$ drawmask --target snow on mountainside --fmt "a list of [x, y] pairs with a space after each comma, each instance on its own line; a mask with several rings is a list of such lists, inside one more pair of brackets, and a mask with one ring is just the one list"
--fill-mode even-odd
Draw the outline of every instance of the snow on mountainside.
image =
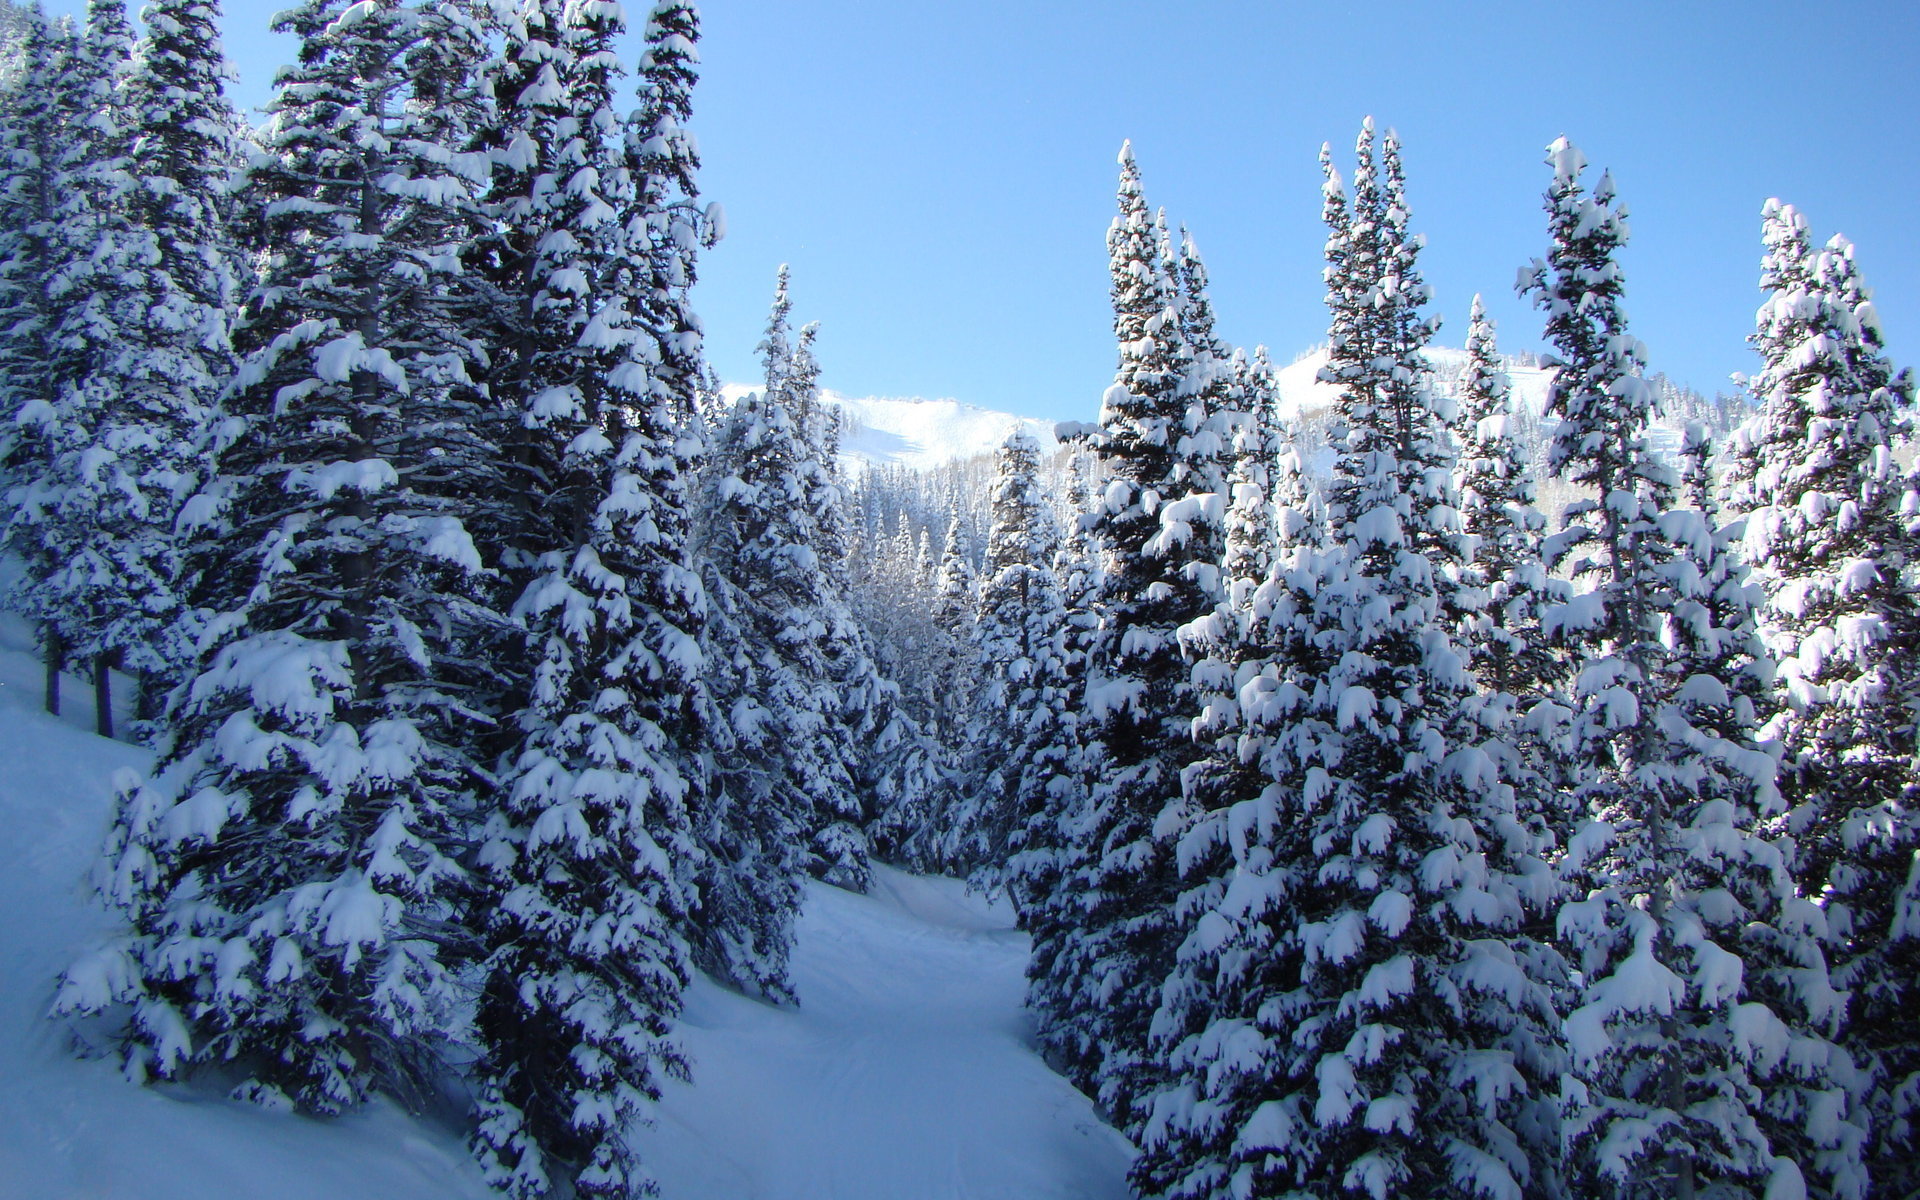
[[[848, 422], [841, 453], [842, 466], [855, 475], [871, 465], [895, 465], [920, 470], [995, 452], [1014, 429], [1024, 429], [1037, 439], [1045, 455], [1058, 448], [1054, 422], [976, 407], [951, 399], [853, 397], [823, 389], [821, 398], [845, 412]], [[1316, 378], [1328, 360], [1325, 346], [1309, 350], [1276, 372], [1280, 414], [1286, 421], [1324, 411], [1335, 401], [1338, 389]], [[1543, 415], [1553, 371], [1530, 360], [1503, 358], [1517, 406], [1537, 418]], [[1425, 351], [1442, 394], [1455, 395], [1469, 363], [1466, 350], [1436, 346]], [[1655, 451], [1666, 454], [1676, 453], [1680, 443], [1679, 423], [1660, 417], [1651, 432]], [[722, 392], [733, 401], [759, 388], [750, 385], [728, 384]]]
[[[1304, 353], [1292, 363], [1276, 371], [1281, 417], [1288, 419], [1330, 407], [1339, 393], [1335, 386], [1318, 381], [1317, 374], [1328, 362], [1328, 350], [1323, 346]], [[1552, 370], [1507, 358], [1505, 364], [1515, 400], [1537, 416], [1544, 411]], [[1468, 357], [1466, 350], [1444, 347], [1429, 347], [1425, 356], [1433, 366], [1436, 380], [1443, 388], [1462, 377], [1467, 369]]]
[[[975, 407], [952, 399], [853, 397], [823, 389], [822, 398], [845, 412], [848, 422], [842, 444], [842, 464], [855, 474], [871, 465], [896, 465], [918, 470], [997, 451], [1012, 431], [1023, 428], [1038, 440], [1045, 455], [1056, 447], [1053, 422]], [[733, 401], [759, 387], [731, 383], [722, 389], [726, 398]]]
[[[697, 979], [680, 1027], [695, 1079], [667, 1087], [655, 1129], [639, 1134], [644, 1159], [661, 1183], [661, 1200], [1126, 1200], [1130, 1146], [1032, 1052], [1021, 1000], [1027, 943], [1005, 910], [946, 881], [879, 869], [869, 897], [809, 883], [792, 969], [802, 1006], [780, 1010]], [[91, 707], [84, 681], [68, 677], [66, 717], [43, 714], [30, 630], [17, 617], [0, 616], [0, 938], [0, 1200], [485, 1200], [492, 1196], [466, 1152], [460, 1108], [417, 1118], [384, 1101], [334, 1121], [275, 1113], [226, 1099], [217, 1080], [163, 1088], [132, 1085], [109, 1060], [74, 1058], [66, 1029], [46, 1017], [57, 975], [84, 946], [112, 933], [113, 919], [91, 902], [86, 881], [108, 820], [117, 775], [147, 768], [148, 751], [86, 733]], [[6, 563], [0, 561], [0, 593], [11, 584]]]

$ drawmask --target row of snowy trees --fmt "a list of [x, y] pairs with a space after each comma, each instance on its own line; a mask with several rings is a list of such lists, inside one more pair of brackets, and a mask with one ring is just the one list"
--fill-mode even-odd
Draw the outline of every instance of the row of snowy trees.
[[978, 610], [978, 689], [955, 836], [1006, 886], [1034, 940], [1029, 995], [1044, 1048], [1142, 1147], [1133, 1182], [1148, 1196], [1913, 1196], [1920, 1026], [1920, 824], [1915, 818], [1916, 486], [1892, 457], [1913, 388], [1890, 368], [1847, 242], [1813, 246], [1799, 213], [1769, 204], [1753, 419], [1731, 439], [1714, 487], [1699, 426], [1676, 464], [1649, 447], [1657, 391], [1620, 309], [1624, 209], [1565, 139], [1550, 147], [1549, 253], [1522, 274], [1556, 354], [1548, 408], [1551, 468], [1584, 495], [1550, 536], [1518, 446], [1492, 328], [1476, 302], [1458, 407], [1440, 396], [1422, 352], [1433, 334], [1395, 137], [1366, 125], [1350, 190], [1324, 154], [1334, 469], [1317, 489], [1275, 411], [1271, 368], [1219, 343], [1193, 243], [1148, 210], [1128, 151], [1110, 240], [1119, 371], [1088, 441], [1105, 480], [1063, 537], [1041, 496], [1030, 445], [1005, 450]]
[[698, 205], [688, 121], [699, 28], [685, 0], [649, 9], [633, 107], [623, 107], [619, 3], [307, 0], [280, 18], [302, 45], [257, 133], [226, 108], [210, 0], [155, 0], [137, 44], [117, 0], [93, 0], [83, 34], [29, 14], [5, 108], [0, 267], [0, 448], [15, 604], [43, 629], [51, 684], [68, 655], [108, 668], [138, 673], [157, 769], [122, 795], [100, 880], [126, 931], [67, 972], [57, 1006], [118, 1047], [134, 1078], [218, 1074], [256, 1102], [334, 1113], [377, 1091], [422, 1104], [457, 1061], [475, 1098], [475, 1154], [510, 1194], [636, 1195], [647, 1187], [626, 1135], [684, 1063], [671, 1030], [691, 970], [788, 1003], [787, 957], [804, 874], [862, 889], [875, 854], [1004, 886], [1033, 940], [1030, 998], [1046, 1053], [1139, 1142], [1135, 1184], [1148, 1196], [1914, 1195], [1920, 882], [1915, 873], [1916, 489], [1892, 456], [1909, 408], [1844, 240], [1817, 247], [1793, 209], [1769, 207], [1753, 420], [1729, 440], [1713, 486], [1704, 436], [1675, 465], [1649, 449], [1658, 386], [1619, 309], [1623, 211], [1564, 141], [1551, 148], [1550, 252], [1523, 276], [1555, 351], [1547, 468], [1583, 498], [1548, 535], [1488, 323], [1476, 305], [1456, 410], [1423, 355], [1432, 335], [1396, 138], [1363, 128], [1350, 189], [1325, 155], [1331, 475], [1280, 417], [1272, 365], [1219, 339], [1198, 250], [1148, 207], [1129, 151], [1110, 238], [1119, 374], [1062, 467], [1016, 436], [978, 514], [959, 480], [843, 482], [810, 327], [794, 330], [783, 273], [765, 341], [763, 389], [727, 404], [706, 369], [688, 292], [719, 215]]
[[52, 703], [68, 655], [96, 663], [107, 733], [110, 666], [139, 674], [157, 767], [121, 795], [98, 884], [126, 929], [66, 972], [55, 1008], [116, 1048], [133, 1079], [219, 1076], [256, 1103], [334, 1114], [378, 1091], [421, 1106], [459, 1063], [474, 1099], [473, 1148], [491, 1182], [513, 1195], [638, 1196], [651, 1188], [628, 1136], [684, 1062], [671, 1029], [694, 968], [779, 1003], [794, 999], [786, 965], [803, 876], [864, 888], [873, 831], [928, 806], [946, 761], [877, 667], [872, 639], [854, 616], [835, 421], [819, 399], [812, 328], [792, 331], [784, 273], [764, 344], [765, 388], [730, 406], [707, 371], [689, 292], [720, 215], [698, 203], [689, 119], [699, 22], [691, 2], [657, 0], [646, 13], [633, 92], [615, 49], [628, 24], [622, 4], [573, 0], [304, 0], [276, 20], [301, 48], [279, 77], [265, 128], [246, 131], [220, 94], [225, 69], [212, 0], [154, 0], [136, 41], [120, 0], [93, 0], [81, 32], [29, 12], [5, 111], [0, 264], [0, 393], [6, 548], [23, 573], [8, 599], [43, 629]]

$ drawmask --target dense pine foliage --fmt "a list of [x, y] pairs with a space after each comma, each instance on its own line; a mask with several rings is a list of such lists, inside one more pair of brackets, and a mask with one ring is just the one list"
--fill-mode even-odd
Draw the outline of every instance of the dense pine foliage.
[[782, 267], [752, 389], [721, 388], [689, 293], [724, 221], [701, 201], [692, 120], [700, 19], [689, 0], [303, 0], [277, 19], [300, 46], [258, 131], [227, 108], [213, 0], [153, 0], [135, 31], [120, 0], [91, 0], [83, 25], [0, 6], [0, 530], [22, 581], [5, 600], [40, 632], [53, 710], [63, 662], [92, 670], [108, 735], [115, 677], [133, 676], [155, 768], [123, 789], [95, 883], [120, 929], [65, 972], [54, 1007], [115, 1048], [130, 1079], [214, 1082], [251, 1103], [331, 1116], [381, 1094], [417, 1108], [469, 1098], [469, 1142], [487, 1180], [514, 1197], [650, 1195], [630, 1133], [689, 1069], [674, 1028], [697, 971], [773, 1005], [802, 1004], [788, 967], [805, 878], [864, 891], [879, 860], [1003, 889], [1031, 943], [1027, 995], [1038, 1049], [1140, 1147], [1132, 1181], [1143, 1197], [1671, 1197], [1762, 1200], [1920, 1196], [1920, 746], [1920, 490], [1905, 463], [1914, 384], [1892, 364], [1851, 244], [1768, 202], [1751, 395], [1706, 407], [1655, 375], [1623, 315], [1625, 207], [1564, 137], [1548, 148], [1546, 250], [1519, 275], [1552, 349], [1544, 413], [1520, 403], [1477, 296], [1459, 370], [1441, 371], [1397, 135], [1364, 123], [1347, 177], [1323, 150], [1329, 411], [1285, 407], [1268, 352], [1222, 339], [1196, 239], [1151, 207], [1129, 146], [1107, 242], [1117, 367], [1094, 424], [1063, 426], [1058, 454], [1017, 433], [994, 456], [923, 473], [843, 463], [841, 420]]

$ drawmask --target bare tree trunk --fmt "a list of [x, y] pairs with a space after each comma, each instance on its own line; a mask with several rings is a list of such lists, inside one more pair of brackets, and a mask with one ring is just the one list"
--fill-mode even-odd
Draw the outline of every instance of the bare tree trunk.
[[142, 671], [139, 676], [135, 704], [134, 718], [136, 722], [149, 722], [158, 718], [161, 695], [161, 685], [159, 677], [150, 671]]
[[114, 723], [112, 709], [111, 671], [116, 654], [105, 650], [94, 657], [93, 674], [96, 732], [101, 737], [112, 738], [114, 734]]
[[61, 699], [61, 674], [66, 656], [64, 640], [58, 631], [50, 622], [43, 627], [43, 643], [45, 662], [45, 710], [54, 717], [60, 715]]

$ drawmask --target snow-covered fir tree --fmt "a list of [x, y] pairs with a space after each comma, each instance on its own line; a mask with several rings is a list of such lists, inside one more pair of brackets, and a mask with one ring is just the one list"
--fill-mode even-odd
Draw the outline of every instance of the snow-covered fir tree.
[[1063, 641], [1050, 673], [1035, 682], [1062, 698], [1055, 708], [1035, 711], [1029, 769], [1022, 774], [1016, 801], [1019, 825], [1009, 837], [1006, 890], [1031, 941], [1026, 999], [1043, 1053], [1053, 1062], [1071, 1062], [1084, 1053], [1085, 1044], [1072, 1022], [1079, 981], [1066, 969], [1081, 926], [1080, 896], [1073, 890], [1093, 851], [1086, 836], [1087, 801], [1094, 774], [1092, 719], [1081, 704], [1092, 649], [1099, 636], [1100, 565], [1090, 535], [1095, 505], [1093, 454], [1079, 446], [1071, 452], [1065, 523], [1052, 565], [1063, 608], [1058, 617]]
[[708, 576], [718, 607], [736, 611], [753, 666], [740, 680], [758, 679], [745, 701], [758, 712], [750, 722], [759, 728], [813, 873], [841, 886], [864, 891], [870, 872], [861, 781], [883, 685], [834, 571], [844, 569], [838, 528], [821, 522], [836, 519], [841, 496], [830, 458], [807, 331], [796, 345], [790, 331], [787, 273], [783, 266], [762, 353], [765, 389], [740, 401], [716, 437], [705, 538]]
[[1148, 1027], [1179, 936], [1170, 906], [1177, 884], [1169, 827], [1182, 821], [1180, 773], [1193, 756], [1189, 729], [1195, 698], [1177, 629], [1214, 607], [1218, 566], [1218, 483], [1186, 450], [1208, 448], [1205, 421], [1194, 421], [1190, 354], [1179, 329], [1182, 300], [1170, 253], [1142, 195], [1139, 168], [1128, 146], [1120, 154], [1119, 213], [1107, 235], [1119, 366], [1102, 404], [1098, 450], [1109, 480], [1093, 511], [1089, 532], [1100, 558], [1100, 632], [1085, 674], [1088, 757], [1095, 770], [1082, 857], [1063, 886], [1079, 909], [1040, 990], [1055, 999], [1041, 1012], [1061, 1025], [1042, 1032], [1063, 1068], [1125, 1128], [1136, 1120], [1133, 1106], [1158, 1071], [1148, 1051]]
[[1652, 394], [1643, 377], [1644, 349], [1627, 329], [1616, 253], [1627, 237], [1623, 211], [1606, 174], [1587, 192], [1580, 152], [1562, 137], [1548, 148], [1550, 253], [1521, 274], [1521, 290], [1547, 313], [1547, 338], [1559, 354], [1547, 404], [1560, 423], [1550, 449], [1552, 465], [1600, 496], [1572, 506], [1554, 548], [1564, 569], [1589, 589], [1547, 612], [1547, 632], [1564, 637], [1575, 660], [1558, 749], [1576, 768], [1571, 796], [1581, 821], [1559, 866], [1568, 888], [1556, 928], [1580, 983], [1565, 1025], [1571, 1068], [1562, 1090], [1571, 1187], [1626, 1197], [1859, 1195], [1858, 1152], [1845, 1112], [1846, 1056], [1829, 1039], [1839, 1014], [1817, 936], [1817, 912], [1794, 895], [1786, 847], [1763, 824], [1779, 805], [1773, 756], [1757, 742], [1751, 676], [1767, 674], [1738, 572], [1715, 561], [1725, 549], [1707, 514], [1676, 502], [1674, 473], [1647, 446]]
[[958, 743], [970, 704], [970, 646], [973, 641], [978, 580], [964, 543], [965, 531], [960, 514], [956, 511], [949, 520], [933, 582], [935, 596], [934, 623], [940, 637], [932, 668], [938, 699], [930, 732], [948, 744]]
[[[951, 857], [994, 883], [1006, 879], [1010, 847], [1028, 815], [1021, 803], [1030, 772], [1048, 769], [1035, 762], [1056, 741], [1061, 707], [1071, 702], [1062, 689], [1066, 626], [1064, 601], [1053, 569], [1059, 538], [1051, 503], [1040, 482], [1040, 446], [1023, 431], [1009, 437], [999, 453], [999, 472], [991, 496], [992, 514], [966, 668], [972, 674], [971, 703], [960, 743], [963, 757], [959, 765], [964, 788], [957, 811], [949, 819], [955, 848]], [[1016, 892], [1016, 904], [1025, 907], [1027, 892]]]
[[516, 241], [530, 248], [531, 313], [512, 380], [526, 433], [527, 461], [546, 479], [529, 580], [516, 605], [532, 668], [502, 786], [507, 798], [484, 847], [487, 976], [477, 1023], [483, 1047], [475, 1151], [491, 1183], [512, 1195], [640, 1196], [653, 1188], [629, 1136], [649, 1116], [663, 1076], [686, 1068], [671, 1031], [692, 966], [688, 927], [705, 870], [692, 812], [705, 806], [700, 581], [689, 560], [688, 441], [681, 435], [701, 381], [699, 325], [686, 303], [706, 219], [693, 205], [694, 148], [685, 129], [699, 31], [692, 5], [664, 0], [646, 18], [638, 111], [620, 116], [618, 44], [627, 27], [620, 5], [531, 5], [509, 31], [506, 72], [530, 72], [534, 82], [509, 98], [513, 181], [527, 185], [512, 208], [530, 225]]
[[[1133, 1177], [1146, 1195], [1512, 1195], [1551, 1188], [1546, 1092], [1553, 1065], [1552, 1002], [1525, 929], [1531, 892], [1544, 874], [1536, 843], [1514, 819], [1515, 799], [1470, 702], [1471, 682], [1449, 635], [1438, 569], [1423, 546], [1445, 544], [1452, 507], [1446, 474], [1401, 460], [1403, 446], [1429, 455], [1441, 417], [1420, 383], [1351, 371], [1336, 408], [1338, 456], [1323, 536], [1280, 558], [1237, 664], [1245, 728], [1214, 772], [1227, 786], [1179, 844], [1182, 865], [1220, 863], [1217, 880], [1191, 879], [1182, 902], [1194, 911], [1154, 1029], [1174, 1075], [1153, 1103]], [[1424, 329], [1418, 288], [1398, 286], [1387, 256], [1352, 252], [1356, 224], [1330, 175], [1328, 284], [1335, 326]], [[1266, 775], [1257, 787], [1234, 777], [1247, 762]]]
[[45, 606], [46, 588], [32, 585], [58, 571], [60, 547], [45, 540], [39, 528], [40, 500], [48, 491], [59, 432], [56, 379], [58, 310], [47, 285], [62, 267], [57, 215], [61, 190], [57, 171], [60, 141], [72, 107], [63, 96], [64, 68], [75, 41], [69, 22], [50, 23], [38, 8], [30, 9], [19, 51], [19, 67], [0, 128], [0, 304], [0, 484], [5, 490], [5, 548], [20, 560], [29, 586], [12, 590], [8, 603], [36, 623], [46, 668], [46, 708], [57, 714], [60, 706], [60, 672], [65, 656], [63, 615]]
[[252, 201], [265, 209], [276, 249], [247, 308], [247, 357], [228, 396], [215, 479], [188, 508], [212, 618], [191, 685], [174, 691], [156, 772], [122, 798], [109, 845], [102, 890], [131, 923], [126, 936], [68, 972], [60, 1003], [67, 1010], [130, 1003], [125, 1065], [138, 1078], [171, 1078], [217, 1062], [243, 1075], [242, 1096], [336, 1113], [377, 1089], [420, 1095], [445, 1037], [459, 1032], [460, 998], [446, 953], [463, 822], [486, 775], [469, 753], [478, 716], [465, 703], [476, 667], [463, 656], [463, 631], [497, 618], [467, 599], [479, 563], [459, 518], [466, 489], [482, 488], [490, 451], [465, 437], [472, 349], [458, 333], [450, 273], [474, 178], [453, 168], [476, 94], [415, 108], [409, 75], [420, 54], [458, 40], [453, 60], [476, 61], [482, 35], [463, 7], [314, 2], [285, 13], [280, 26], [301, 39], [301, 63], [282, 72], [261, 159], [247, 181]]
[[[1418, 271], [1417, 258], [1425, 238], [1410, 232], [1398, 138], [1392, 130], [1377, 139], [1373, 120], [1367, 117], [1357, 138], [1351, 202], [1338, 187], [1326, 194], [1339, 200], [1338, 214], [1329, 206], [1324, 214], [1331, 230], [1326, 277], [1330, 310], [1328, 362], [1318, 377], [1351, 397], [1356, 421], [1373, 421], [1372, 410], [1381, 409], [1381, 427], [1391, 431], [1398, 470], [1408, 477], [1403, 488], [1409, 496], [1445, 496], [1455, 456], [1448, 427], [1452, 405], [1436, 393], [1424, 352], [1439, 323], [1423, 314], [1431, 293]], [[1452, 582], [1460, 551], [1455, 519], [1449, 511], [1437, 510], [1410, 530], [1419, 549], [1443, 571], [1436, 577], [1445, 609], [1452, 614], [1456, 608]], [[1320, 157], [1329, 184], [1338, 184], [1327, 146]]]
[[238, 288], [236, 255], [227, 229], [227, 198], [238, 162], [233, 113], [220, 92], [226, 70], [217, 31], [218, 6], [203, 1], [163, 0], [146, 10], [148, 32], [123, 89], [116, 89], [128, 36], [118, 4], [96, 3], [81, 58], [91, 60], [80, 83], [95, 95], [87, 137], [75, 139], [65, 157], [68, 199], [61, 217], [69, 264], [54, 284], [62, 307], [60, 395], [54, 424], [59, 430], [40, 536], [65, 549], [58, 571], [46, 581], [64, 614], [69, 649], [95, 662], [100, 726], [110, 724], [105, 667], [118, 664], [143, 679], [143, 708], [149, 708], [190, 663], [193, 643], [182, 550], [173, 528], [183, 503], [206, 478], [206, 436], [216, 398], [232, 371], [231, 331]]
[[1920, 975], [1920, 901], [1913, 864], [1920, 828], [1915, 799], [1913, 710], [1920, 693], [1912, 648], [1920, 644], [1920, 602], [1911, 573], [1920, 553], [1904, 503], [1908, 486], [1893, 456], [1893, 437], [1912, 406], [1912, 381], [1890, 367], [1876, 316], [1845, 238], [1813, 246], [1805, 217], [1791, 206], [1767, 202], [1761, 284], [1767, 293], [1752, 341], [1764, 364], [1749, 386], [1761, 409], [1731, 453], [1730, 490], [1745, 521], [1745, 551], [1766, 598], [1760, 614], [1763, 638], [1780, 661], [1775, 732], [1785, 753], [1780, 781], [1800, 855], [1796, 868], [1802, 894], [1822, 899], [1821, 914], [1836, 981], [1851, 996], [1845, 1043], [1866, 1075], [1863, 1099], [1872, 1125], [1871, 1170], [1874, 1194], [1905, 1196], [1920, 1190]]
[[1519, 445], [1512, 434], [1510, 385], [1496, 348], [1494, 327], [1478, 294], [1473, 301], [1467, 340], [1468, 365], [1456, 409], [1455, 434], [1459, 449], [1454, 478], [1465, 539], [1458, 594], [1470, 667], [1483, 688], [1521, 703], [1538, 698], [1554, 683], [1557, 666], [1540, 633], [1540, 611], [1557, 590], [1546, 573], [1543, 556], [1546, 521], [1536, 508], [1533, 482]]
[[[122, 199], [130, 142], [120, 89], [129, 63], [131, 37], [123, 3], [96, 0], [88, 5], [86, 26], [59, 57], [51, 87], [55, 133], [44, 168], [52, 205], [43, 227], [46, 275], [35, 282], [42, 291], [48, 355], [41, 362], [49, 403], [26, 432], [37, 444], [37, 466], [13, 494], [10, 541], [20, 550], [25, 573], [13, 603], [43, 626], [49, 662], [66, 654], [92, 664], [96, 683], [96, 730], [112, 735], [107, 671], [121, 643], [118, 617], [153, 596], [155, 581], [139, 561], [126, 565], [119, 539], [125, 515], [117, 502], [129, 486], [99, 431], [121, 405], [109, 371], [137, 329], [121, 327], [127, 314], [114, 311], [113, 295], [130, 264]], [[171, 619], [143, 632], [160, 641]]]

